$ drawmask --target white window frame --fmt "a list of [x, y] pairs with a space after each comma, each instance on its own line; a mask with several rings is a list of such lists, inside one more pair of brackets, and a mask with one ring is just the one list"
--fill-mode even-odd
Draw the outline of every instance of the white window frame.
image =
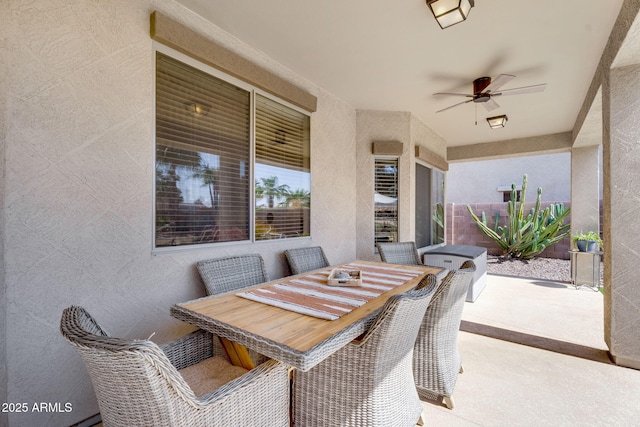
[[[396, 175], [397, 181], [397, 195], [396, 210], [397, 228], [396, 233], [398, 242], [402, 241], [400, 235], [401, 212], [400, 205], [401, 196], [400, 179], [401, 168], [400, 167], [400, 156], [378, 155], [374, 157], [372, 182], [373, 180], [373, 192], [372, 196], [375, 197], [376, 171], [375, 165], [378, 160], [396, 160], [397, 173]], [[373, 217], [374, 221], [373, 226], [373, 234], [372, 238], [374, 243], [374, 253], [378, 253], [376, 245], [376, 240], [375, 222], [376, 218], [375, 209], [375, 200], [373, 204], [374, 208]]]
[[[156, 208], [156, 181], [154, 172], [152, 182], [152, 215], [151, 222], [152, 226], [151, 241], [152, 253], [201, 250], [248, 243], [259, 244], [274, 241], [268, 240], [255, 240], [255, 220], [256, 216], [255, 197], [255, 164], [256, 134], [255, 125], [256, 103], [256, 95], [260, 95], [303, 114], [308, 116], [311, 123], [312, 114], [305, 110], [238, 78], [234, 77], [167, 46], [157, 42], [153, 41], [152, 46], [153, 79], [152, 132], [152, 163], [155, 171], [156, 157], [156, 59], [158, 52], [177, 60], [246, 91], [250, 93], [250, 115], [249, 126], [250, 148], [249, 163], [248, 167], [250, 192], [249, 199], [249, 239], [244, 240], [157, 247], [156, 242], [155, 212]], [[309, 236], [293, 237], [287, 237], [286, 240], [311, 239], [311, 226]], [[308, 138], [311, 139], [311, 131]], [[311, 178], [311, 167], [309, 173]]]

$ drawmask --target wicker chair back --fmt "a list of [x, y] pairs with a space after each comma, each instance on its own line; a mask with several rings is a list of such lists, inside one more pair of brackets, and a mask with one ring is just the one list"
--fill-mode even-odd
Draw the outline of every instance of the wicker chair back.
[[411, 291], [391, 297], [385, 304], [362, 339], [355, 340], [306, 372], [294, 370], [294, 424], [309, 427], [343, 426], [402, 427], [416, 424], [420, 417], [422, 408], [412, 377], [412, 361], [413, 345], [426, 309], [436, 287], [437, 279], [435, 275], [428, 275], [418, 287]]
[[458, 333], [466, 296], [475, 271], [475, 264], [471, 260], [463, 262], [460, 269], [450, 271], [437, 288], [424, 317], [416, 340], [413, 357], [414, 375], [415, 383], [421, 398], [428, 400], [435, 400], [442, 397], [447, 407], [453, 408], [453, 401], [451, 397], [462, 365], [458, 349]]
[[377, 243], [376, 245], [382, 261], [389, 263], [408, 265], [422, 265], [419, 254], [416, 247], [415, 242], [395, 242], [391, 243]]
[[258, 254], [250, 254], [244, 255], [218, 258], [201, 261], [197, 263], [197, 269], [205, 285], [208, 295], [215, 295], [235, 291], [269, 281], [263, 258]]
[[290, 268], [292, 274], [295, 275], [326, 267], [330, 265], [328, 260], [325, 255], [323, 249], [319, 245], [314, 247], [305, 247], [285, 250], [284, 253]]

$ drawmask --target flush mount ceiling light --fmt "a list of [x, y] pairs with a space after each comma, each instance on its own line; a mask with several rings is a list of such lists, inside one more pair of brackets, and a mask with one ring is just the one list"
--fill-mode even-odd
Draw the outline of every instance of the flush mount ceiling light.
[[486, 119], [489, 125], [492, 129], [495, 129], [504, 127], [508, 119], [509, 118], [505, 115], [502, 115], [498, 116], [490, 117]]
[[442, 29], [449, 27], [463, 21], [467, 18], [471, 8], [474, 6], [474, 0], [426, 0], [426, 2]]

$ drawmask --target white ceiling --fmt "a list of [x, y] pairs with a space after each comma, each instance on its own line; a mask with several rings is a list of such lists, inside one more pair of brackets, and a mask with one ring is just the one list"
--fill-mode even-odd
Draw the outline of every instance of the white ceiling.
[[[423, 0], [268, 0], [177, 0], [183, 4], [238, 38], [359, 109], [410, 111], [446, 140], [449, 146], [469, 144], [571, 131], [607, 41], [623, 0], [588, 1], [580, 0], [477, 0], [467, 21], [444, 30], [440, 29]], [[437, 92], [472, 93], [472, 80], [484, 76], [494, 77], [504, 73], [518, 76], [501, 89], [548, 83], [545, 92], [495, 98], [502, 108], [489, 113], [480, 105], [470, 103], [436, 114], [436, 111], [466, 99], [432, 95]], [[505, 129], [490, 130], [484, 118], [504, 113], [510, 118]]]

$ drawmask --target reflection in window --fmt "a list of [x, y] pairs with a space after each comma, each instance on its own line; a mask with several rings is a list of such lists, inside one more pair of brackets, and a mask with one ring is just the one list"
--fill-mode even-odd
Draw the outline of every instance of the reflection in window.
[[424, 166], [416, 162], [415, 189], [416, 204], [415, 217], [415, 239], [416, 245], [420, 248], [445, 242], [445, 219], [444, 196], [444, 172]]
[[250, 92], [246, 91], [158, 52], [156, 76], [156, 156], [155, 241], [156, 247], [185, 245], [249, 239], [250, 213], [248, 201], [250, 196], [249, 178], [245, 171], [250, 152]]
[[[204, 66], [196, 68], [157, 51], [156, 61], [155, 247], [191, 245], [222, 242], [294, 237], [309, 235], [310, 199], [309, 116], [256, 93], [249, 87], [243, 89], [210, 74]], [[250, 205], [255, 190], [255, 211]], [[255, 137], [252, 141], [252, 120]], [[255, 113], [251, 108], [255, 98]], [[251, 177], [252, 169], [255, 179], [253, 184]], [[255, 238], [251, 231], [255, 225]], [[251, 163], [254, 153], [255, 165]]]
[[255, 240], [306, 236], [310, 235], [310, 205], [311, 201], [310, 186], [309, 129], [309, 116], [292, 109], [263, 96], [256, 95], [256, 134], [255, 199], [256, 210], [255, 221]]
[[445, 242], [445, 221], [444, 198], [444, 187], [445, 183], [444, 178], [444, 172], [432, 168], [432, 175], [431, 182], [432, 186], [431, 193], [432, 221], [432, 240], [431, 244], [435, 245]]
[[374, 222], [375, 226], [374, 237], [375, 242], [398, 242], [398, 158], [393, 159], [376, 159], [374, 169], [375, 176], [374, 179], [375, 184], [374, 199], [375, 208], [374, 215]]
[[432, 241], [432, 198], [431, 169], [416, 162], [415, 177], [415, 242], [418, 248], [422, 248], [430, 245]]

